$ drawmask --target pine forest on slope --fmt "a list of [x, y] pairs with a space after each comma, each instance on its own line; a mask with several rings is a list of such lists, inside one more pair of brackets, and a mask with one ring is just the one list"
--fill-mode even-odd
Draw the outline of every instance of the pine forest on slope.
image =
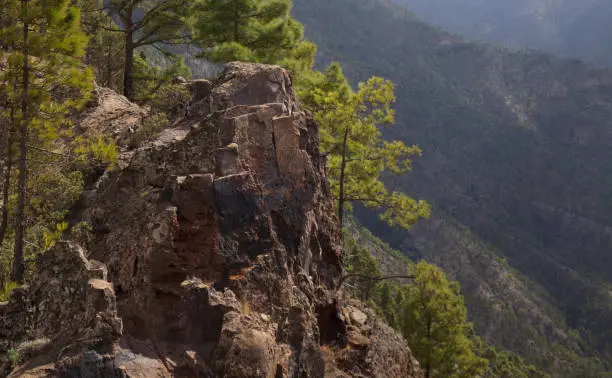
[[[538, 52], [515, 52], [499, 46], [469, 42], [418, 20], [413, 14], [382, 0], [296, 0], [293, 15], [305, 25], [306, 36], [318, 44], [320, 68], [335, 60], [341, 62], [353, 84], [376, 74], [397, 83], [397, 126], [386, 131], [386, 137], [420, 145], [424, 157], [415, 160], [414, 172], [402, 181], [389, 178], [388, 182], [412, 195], [429, 200], [434, 208], [433, 219], [418, 226], [414, 233], [391, 232], [373, 220], [369, 213], [358, 212], [362, 221], [393, 245], [414, 256], [424, 256], [459, 270], [456, 275], [468, 291], [473, 280], [493, 283], [502, 273], [482, 277], [483, 271], [474, 267], [489, 261], [479, 257], [465, 257], [468, 250], [477, 249], [496, 254], [527, 279], [509, 299], [503, 292], [493, 292], [512, 308], [519, 321], [540, 326], [530, 329], [538, 335], [513, 334], [512, 323], [502, 322], [488, 339], [552, 365], [555, 361], [549, 354], [560, 348], [578, 353], [599, 354], [608, 361], [612, 356], [612, 295], [611, 244], [612, 204], [609, 190], [612, 186], [612, 127], [612, 71], [595, 69], [576, 60], [563, 60]], [[486, 312], [473, 294], [465, 293], [470, 314], [487, 320], [475, 323], [478, 330], [486, 335], [494, 315], [477, 315]], [[509, 339], [495, 340], [496, 331], [506, 328]], [[440, 227], [447, 236], [449, 246], [441, 245]], [[537, 346], [533, 352], [526, 347], [535, 339]], [[470, 240], [477, 240], [478, 247], [469, 247]], [[521, 309], [517, 302], [532, 303]]]

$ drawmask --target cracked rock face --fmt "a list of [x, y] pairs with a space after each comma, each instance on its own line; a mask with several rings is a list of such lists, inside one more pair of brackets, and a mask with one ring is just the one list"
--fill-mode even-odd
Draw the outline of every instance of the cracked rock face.
[[29, 357], [11, 376], [156, 377], [307, 377], [390, 376], [384, 371], [389, 364], [393, 376], [420, 377], [418, 366], [404, 342], [368, 310], [335, 299], [333, 289], [341, 274], [340, 239], [326, 175], [325, 162], [318, 151], [318, 127], [297, 104], [288, 72], [276, 66], [230, 63], [213, 83], [202, 80], [182, 83], [190, 88], [194, 99], [185, 112], [186, 116], [151, 143], [123, 153], [117, 170], [105, 173], [87, 196], [79, 215], [93, 227], [93, 237], [86, 246], [71, 242], [61, 243], [41, 257], [36, 283], [15, 293], [10, 303], [0, 305], [0, 354], [23, 341], [45, 338], [49, 344]]

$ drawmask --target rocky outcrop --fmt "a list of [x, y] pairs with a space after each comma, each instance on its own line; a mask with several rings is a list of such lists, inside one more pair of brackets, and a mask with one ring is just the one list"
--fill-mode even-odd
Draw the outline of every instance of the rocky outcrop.
[[[318, 151], [318, 125], [298, 106], [288, 73], [280, 67], [231, 63], [214, 83], [202, 80], [184, 83], [194, 96], [183, 117], [151, 142], [131, 150], [124, 148], [117, 168], [102, 175], [85, 196], [74, 219], [86, 220], [94, 230], [86, 242], [62, 242], [41, 257], [34, 283], [14, 293], [10, 303], [0, 304], [0, 353], [18, 350], [21, 344], [42, 339], [41, 346], [23, 358], [11, 377], [281, 377], [420, 376], [418, 364], [401, 338], [358, 303], [338, 299], [333, 290], [341, 274], [341, 248], [323, 158]], [[91, 108], [87, 118], [92, 125], [103, 125], [106, 112]], [[141, 110], [126, 102], [116, 113], [137, 117]], [[126, 126], [111, 126], [118, 138]]]
[[130, 102], [126, 98], [107, 88], [95, 86], [93, 98], [90, 104], [80, 116], [76, 125], [78, 130], [83, 133], [88, 133], [97, 132], [113, 138], [120, 145], [124, 144], [131, 133], [141, 125], [143, 120], [148, 114], [148, 110]]

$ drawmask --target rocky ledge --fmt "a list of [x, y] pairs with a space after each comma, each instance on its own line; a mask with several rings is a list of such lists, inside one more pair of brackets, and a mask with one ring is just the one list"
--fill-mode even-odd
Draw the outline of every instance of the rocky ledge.
[[70, 221], [87, 220], [93, 231], [88, 239], [63, 241], [38, 258], [34, 283], [14, 291], [9, 302], [0, 304], [0, 370], [7, 367], [10, 354], [21, 356], [21, 363], [8, 376], [14, 377], [421, 377], [420, 370], [403, 339], [358, 302], [336, 298], [334, 287], [341, 274], [341, 246], [326, 175], [325, 160], [318, 152], [318, 127], [296, 101], [288, 71], [272, 66], [230, 63], [215, 81], [184, 82], [194, 97], [182, 112], [183, 117], [147, 144], [131, 149], [121, 141], [141, 125], [147, 111], [108, 90], [99, 88], [97, 100], [79, 122], [81, 129], [96, 128], [114, 134], [123, 149], [118, 166], [105, 172], [86, 190]]

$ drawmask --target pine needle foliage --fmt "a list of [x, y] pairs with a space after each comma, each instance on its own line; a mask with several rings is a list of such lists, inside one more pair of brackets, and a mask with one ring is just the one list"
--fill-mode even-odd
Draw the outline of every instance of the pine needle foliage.
[[69, 136], [69, 122], [65, 119], [68, 112], [84, 105], [89, 98], [93, 84], [91, 70], [83, 65], [82, 60], [88, 39], [81, 29], [80, 12], [69, 0], [0, 0], [1, 17], [0, 36], [5, 48], [0, 52], [0, 61], [5, 62], [4, 69], [0, 71], [0, 81], [8, 106], [1, 111], [0, 116], [11, 123], [11, 130], [16, 133], [19, 147], [18, 167], [19, 171], [15, 220], [15, 235], [12, 280], [19, 283], [23, 282], [25, 270], [24, 249], [26, 230], [26, 206], [28, 199], [28, 178], [30, 171], [29, 150], [32, 145], [42, 147], [60, 138]]
[[201, 0], [194, 3], [193, 12], [196, 16], [194, 21], [195, 39], [204, 49], [203, 56], [215, 61], [225, 61], [236, 60], [275, 64], [293, 54], [294, 50], [302, 43], [303, 33], [303, 26], [290, 16], [291, 0]]
[[332, 192], [337, 201], [338, 213], [341, 225], [345, 211], [350, 211], [352, 202], [361, 202], [367, 207], [383, 209], [380, 218], [390, 225], [409, 229], [419, 219], [428, 217], [430, 209], [425, 201], [417, 201], [401, 192], [389, 190], [380, 178], [386, 172], [394, 175], [410, 172], [413, 158], [421, 155], [421, 150], [416, 146], [406, 146], [402, 141], [386, 141], [382, 135], [381, 128], [393, 125], [395, 112], [392, 106], [395, 100], [393, 83], [380, 77], [373, 77], [358, 85], [358, 90], [354, 92], [347, 86], [339, 66], [331, 65], [326, 74], [327, 82], [320, 86], [316, 86], [308, 93], [315, 110], [315, 117], [321, 127], [321, 150], [328, 155]]

